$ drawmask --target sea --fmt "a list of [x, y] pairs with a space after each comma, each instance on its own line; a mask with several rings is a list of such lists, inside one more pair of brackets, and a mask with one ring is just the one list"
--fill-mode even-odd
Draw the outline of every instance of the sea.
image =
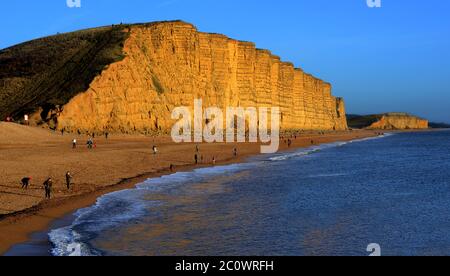
[[269, 155], [263, 155], [250, 158], [243, 163], [205, 168], [149, 179], [132, 189], [119, 191], [100, 197], [95, 205], [80, 210], [54, 223], [48, 231], [36, 233], [29, 242], [15, 246], [6, 255], [71, 255], [75, 254], [109, 256], [125, 255], [138, 256], [293, 256], [367, 256], [371, 254], [370, 244], [378, 246], [379, 255], [450, 255], [450, 131], [425, 132], [398, 133], [348, 142], [338, 142]]

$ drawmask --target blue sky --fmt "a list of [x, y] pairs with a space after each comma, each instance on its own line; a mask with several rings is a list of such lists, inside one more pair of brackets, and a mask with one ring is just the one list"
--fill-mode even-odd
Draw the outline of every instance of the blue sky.
[[382, 0], [382, 8], [374, 9], [367, 8], [366, 0], [223, 0], [81, 0], [82, 7], [70, 9], [66, 5], [66, 0], [3, 0], [0, 9], [0, 49], [28, 40], [57, 33], [122, 22], [129, 23], [181, 19], [197, 26], [200, 31], [222, 33], [237, 39], [256, 42], [258, 48], [267, 48], [284, 59], [333, 84], [334, 94], [345, 98], [349, 113], [374, 113], [394, 111], [406, 111], [437, 121], [450, 122], [450, 0]]

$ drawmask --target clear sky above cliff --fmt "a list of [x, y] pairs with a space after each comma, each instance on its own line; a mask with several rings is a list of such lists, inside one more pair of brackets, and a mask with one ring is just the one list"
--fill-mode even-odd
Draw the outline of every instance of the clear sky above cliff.
[[334, 94], [345, 98], [349, 113], [375, 113], [393, 111], [406, 111], [437, 121], [450, 122], [450, 0], [382, 0], [382, 8], [368, 9], [365, 0], [229, 0], [225, 1], [195, 0], [81, 0], [82, 8], [68, 8], [65, 0], [3, 0], [1, 4], [0, 49], [28, 40], [57, 33], [122, 22], [131, 23], [179, 19], [193, 23], [200, 31], [222, 33], [237, 39], [255, 42], [259, 48], [266, 48], [308, 72], [333, 84]]

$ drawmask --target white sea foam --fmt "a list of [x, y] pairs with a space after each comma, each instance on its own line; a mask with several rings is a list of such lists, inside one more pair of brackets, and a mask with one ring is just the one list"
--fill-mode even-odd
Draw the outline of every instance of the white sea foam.
[[280, 153], [279, 155], [269, 158], [270, 161], [283, 161], [289, 159], [305, 156], [330, 148], [342, 146], [348, 143], [346, 142], [337, 142], [333, 143], [324, 144], [317, 146], [313, 146], [309, 148], [303, 149], [298, 150], [294, 152], [284, 153]]
[[395, 135], [395, 133], [385, 133], [382, 135], [371, 137], [370, 137], [359, 139], [352, 140], [347, 142], [348, 143], [362, 142], [367, 141], [380, 139], [389, 137]]
[[52, 251], [52, 255], [63, 256], [71, 255], [75, 249], [80, 250], [80, 255], [97, 255], [100, 253], [91, 249], [87, 243], [86, 238], [114, 226], [137, 218], [145, 214], [147, 206], [155, 202], [144, 201], [140, 198], [137, 190], [124, 190], [105, 195], [99, 198], [94, 206], [78, 210], [75, 215], [76, 218], [70, 226], [53, 230], [49, 234], [50, 240], [54, 247]]
[[75, 242], [78, 238], [79, 234], [71, 229], [71, 227], [66, 227], [53, 230], [49, 233], [49, 238], [53, 244], [52, 255], [57, 256], [95, 256], [87, 245], [80, 242]]
[[269, 159], [271, 161], [282, 161], [290, 159], [309, 155], [327, 149], [331, 148], [344, 146], [348, 144], [367, 141], [379, 139], [387, 137], [394, 135], [394, 133], [385, 133], [385, 134], [378, 136], [352, 140], [350, 141], [346, 141], [336, 142], [318, 145], [319, 146], [313, 146], [305, 149], [301, 149], [294, 152], [284, 153], [277, 154]]
[[244, 164], [235, 164], [197, 169], [190, 172], [180, 172], [146, 180], [142, 183], [137, 185], [135, 189], [124, 190], [104, 195], [97, 200], [96, 204], [90, 207], [82, 209], [76, 212], [74, 222], [69, 226], [53, 230], [49, 234], [49, 238], [53, 246], [52, 254], [58, 256], [67, 256], [78, 253], [83, 256], [100, 255], [102, 254], [89, 246], [89, 239], [103, 231], [141, 217], [145, 215], [150, 206], [156, 206], [158, 202], [145, 200], [141, 198], [147, 193], [152, 193], [176, 187], [189, 182], [198, 182], [210, 177], [241, 171], [253, 165], [249, 162]]

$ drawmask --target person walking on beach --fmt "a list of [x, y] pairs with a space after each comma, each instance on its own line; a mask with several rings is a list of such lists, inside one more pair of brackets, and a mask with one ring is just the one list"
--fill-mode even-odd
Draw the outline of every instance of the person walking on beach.
[[156, 146], [153, 146], [152, 151], [153, 149], [153, 153], [155, 156], [158, 152], [158, 150]]
[[195, 154], [194, 157], [195, 163], [197, 166], [198, 162], [198, 154]]
[[92, 149], [94, 144], [93, 139], [90, 137], [87, 142], [88, 149]]
[[24, 124], [28, 126], [29, 124], [29, 118], [28, 114], [25, 114], [24, 117]]
[[72, 144], [72, 149], [76, 149], [77, 145], [77, 139], [73, 139]]
[[212, 161], [213, 165], [216, 165], [216, 159], [213, 155]]
[[237, 157], [238, 153], [237, 148], [234, 148], [233, 151], [233, 156], [236, 157]]
[[30, 186], [30, 181], [33, 179], [30, 177], [24, 177], [21, 181], [22, 185], [22, 189], [28, 189], [29, 184]]
[[71, 175], [70, 171], [68, 171], [65, 176], [66, 180], [66, 185], [68, 190], [70, 190], [70, 187], [72, 183], [72, 173]]
[[108, 140], [109, 133], [107, 132], [105, 132], [105, 139]]
[[45, 197], [46, 199], [50, 199], [51, 197], [52, 188], [53, 184], [52, 178], [48, 178], [43, 184], [45, 192]]

